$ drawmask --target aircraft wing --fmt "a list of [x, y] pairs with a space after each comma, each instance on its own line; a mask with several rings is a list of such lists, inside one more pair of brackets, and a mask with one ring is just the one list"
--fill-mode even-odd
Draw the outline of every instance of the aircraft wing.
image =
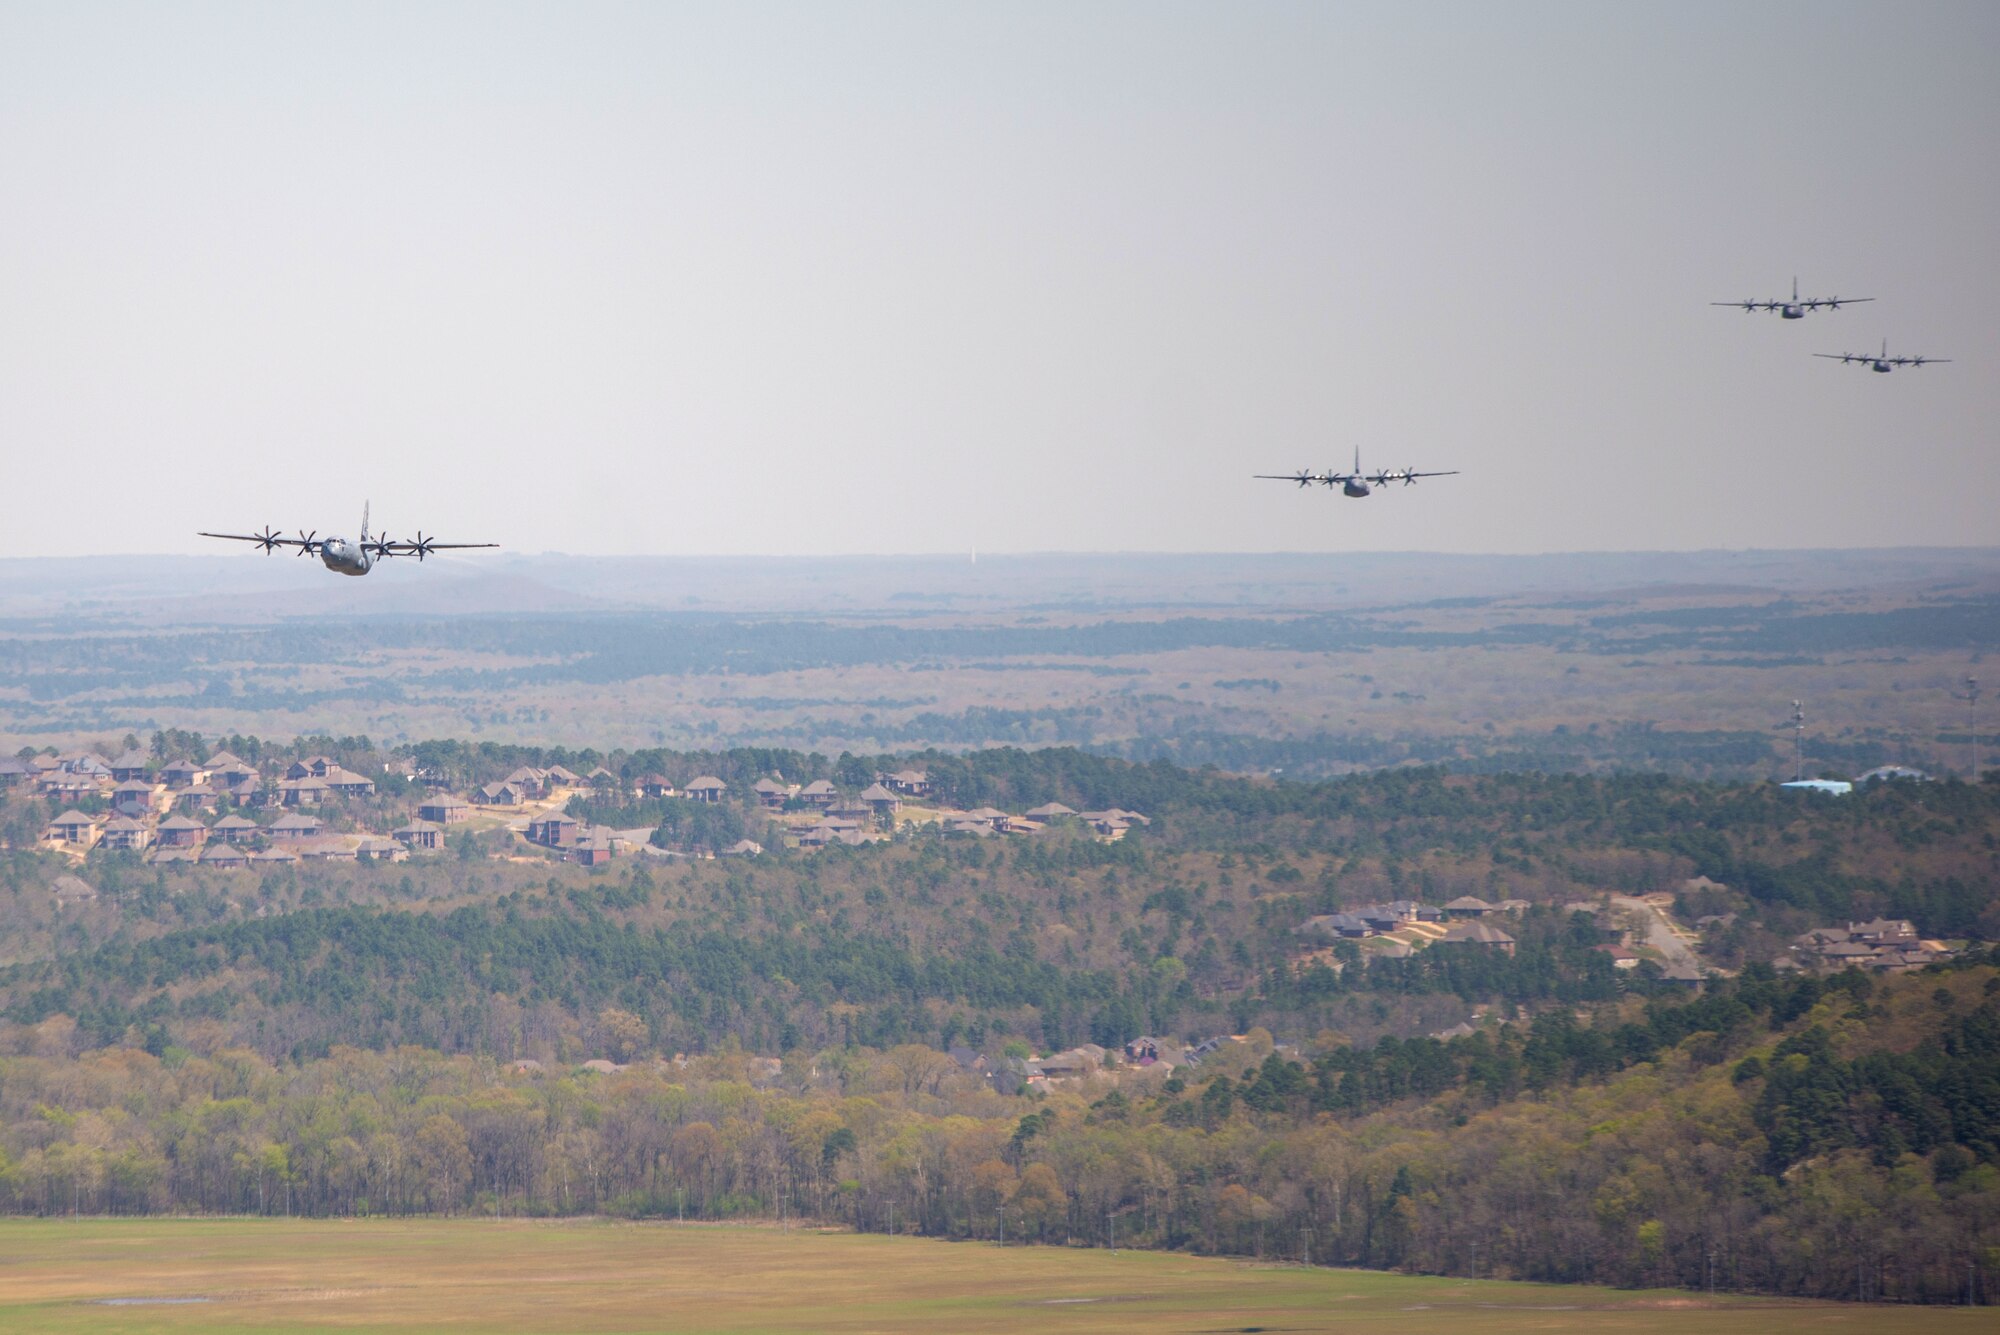
[[268, 530], [263, 534], [243, 535], [198, 531], [198, 536], [229, 540], [244, 541], [258, 544], [268, 553], [280, 547], [298, 548], [308, 553], [317, 553], [323, 544], [310, 534], [304, 534], [298, 538], [286, 538]]
[[1761, 309], [1767, 310], [1775, 309], [1778, 303], [1749, 300], [1739, 301], [1711, 302], [1711, 306], [1739, 308], [1749, 312]]
[[421, 549], [427, 551], [484, 548], [498, 548], [501, 544], [493, 543], [447, 543], [425, 540], [422, 544], [404, 539], [382, 543], [381, 547], [399, 554], [411, 554]]
[[1872, 357], [1862, 355], [1842, 353], [1844, 354], [1811, 354], [1816, 357], [1850, 362], [1858, 360], [1865, 361], [1876, 360]]
[[1301, 487], [1308, 486], [1315, 483], [1330, 486], [1341, 484], [1348, 480], [1349, 476], [1330, 472], [1318, 474], [1303, 470], [1297, 473], [1282, 475], [1253, 475], [1254, 478], [1264, 480], [1280, 480], [1292, 482]]
[[1418, 479], [1442, 476], [1457, 475], [1460, 470], [1451, 470], [1428, 472], [1406, 469], [1394, 469], [1367, 476], [1366, 480], [1377, 485], [1383, 485], [1395, 482], [1411, 483]]
[[1916, 356], [1910, 357], [1899, 356], [1888, 359], [1894, 365], [1916, 365], [1945, 363], [1952, 360], [1925, 356]]
[[420, 561], [436, 551], [484, 548], [498, 548], [498, 543], [448, 543], [424, 536], [419, 529], [415, 539], [396, 540], [384, 539], [376, 540], [370, 543], [370, 550], [380, 556], [388, 557], [415, 555]]
[[1834, 309], [1850, 304], [1857, 304], [1874, 300], [1870, 298], [1841, 298], [1836, 297], [1825, 299], [1812, 299], [1799, 303], [1808, 309], [1816, 309], [1823, 307]]

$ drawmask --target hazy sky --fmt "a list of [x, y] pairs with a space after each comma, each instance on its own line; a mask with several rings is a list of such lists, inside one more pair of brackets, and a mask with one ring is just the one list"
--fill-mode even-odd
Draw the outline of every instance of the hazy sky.
[[[202, 550], [194, 528], [354, 527], [364, 497], [389, 528], [580, 553], [1422, 549], [1484, 551], [2000, 542], [2000, 4], [940, 4], [0, 4], [0, 450], [9, 484], [0, 555]], [[1250, 479], [1250, 473], [1346, 465], [1358, 444], [1365, 462], [1465, 472], [1361, 503]], [[1795, 273], [1806, 293], [1880, 299], [1794, 323], [1705, 304], [1788, 292]], [[1956, 359], [1883, 377], [1807, 355], [1878, 347]]]

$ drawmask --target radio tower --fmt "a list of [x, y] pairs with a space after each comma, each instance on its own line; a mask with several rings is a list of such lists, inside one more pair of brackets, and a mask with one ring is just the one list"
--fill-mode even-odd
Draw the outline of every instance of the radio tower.
[[1805, 716], [1802, 700], [1795, 699], [1792, 703], [1793, 709], [1793, 723], [1795, 734], [1795, 781], [1803, 781], [1803, 733], [1805, 725]]
[[1970, 757], [1969, 782], [1978, 784], [1980, 769], [1977, 726], [1977, 704], [1980, 693], [1978, 679], [1969, 675], [1965, 680], [1966, 691], [1961, 697], [1968, 703], [1968, 740]]

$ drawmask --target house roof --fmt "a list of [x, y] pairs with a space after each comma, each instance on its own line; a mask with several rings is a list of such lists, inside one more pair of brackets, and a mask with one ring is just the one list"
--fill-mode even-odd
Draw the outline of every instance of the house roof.
[[897, 795], [880, 783], [876, 783], [863, 790], [859, 795], [859, 799], [864, 802], [900, 801]]
[[49, 821], [50, 826], [58, 825], [89, 824], [93, 822], [93, 818], [75, 809], [70, 809]]
[[216, 753], [210, 757], [206, 763], [208, 768], [215, 769], [231, 766], [239, 766], [245, 768], [250, 768], [246, 763], [229, 751], [225, 750]]
[[254, 830], [258, 828], [254, 822], [239, 815], [229, 815], [218, 820], [212, 828], [216, 831]]
[[1477, 945], [1512, 945], [1514, 938], [1490, 923], [1479, 923], [1452, 923], [1438, 940], [1443, 941], [1471, 941]]
[[1075, 810], [1060, 802], [1051, 802], [1024, 812], [1027, 817], [1035, 819], [1048, 820], [1077, 814]]
[[200, 823], [184, 816], [175, 815], [168, 817], [160, 822], [158, 827], [161, 832], [205, 829]]
[[245, 861], [247, 857], [241, 850], [227, 843], [211, 843], [204, 848], [198, 857], [201, 862]]
[[1447, 911], [1456, 910], [1491, 910], [1495, 906], [1482, 899], [1470, 895], [1459, 897], [1448, 902], [1443, 906]]
[[[801, 790], [801, 796], [812, 796], [832, 794], [837, 791], [834, 784], [824, 778], [805, 785]], [[698, 779], [690, 788], [702, 783]]]
[[150, 762], [150, 756], [146, 753], [140, 751], [135, 748], [127, 751], [111, 762], [112, 768], [119, 769], [146, 768]]
[[1446, 931], [1440, 941], [1448, 943], [1467, 942], [1481, 944], [1512, 944], [1515, 938], [1498, 927], [1483, 921], [1456, 923]]
[[687, 790], [706, 789], [714, 789], [719, 790], [726, 789], [727, 785], [723, 780], [711, 775], [703, 775], [691, 780], [686, 786]]
[[107, 834], [115, 832], [128, 832], [145, 828], [141, 822], [128, 817], [118, 816], [108, 821], [104, 828]]
[[114, 794], [151, 795], [154, 785], [144, 780], [129, 780], [118, 783], [112, 790]]

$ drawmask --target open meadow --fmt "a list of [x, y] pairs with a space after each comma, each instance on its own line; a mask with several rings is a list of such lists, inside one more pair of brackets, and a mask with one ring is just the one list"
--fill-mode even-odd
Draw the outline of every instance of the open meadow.
[[1853, 1332], [1993, 1330], [1992, 1309], [1901, 1308], [1424, 1277], [1250, 1263], [1158, 1253], [975, 1244], [764, 1227], [452, 1220], [88, 1220], [0, 1221], [0, 1328], [17, 1335], [75, 1331], [137, 1332], [302, 1330], [592, 1332], [598, 1331], [1151, 1332], [1382, 1330], [1671, 1332], [1704, 1335], [1836, 1329]]

